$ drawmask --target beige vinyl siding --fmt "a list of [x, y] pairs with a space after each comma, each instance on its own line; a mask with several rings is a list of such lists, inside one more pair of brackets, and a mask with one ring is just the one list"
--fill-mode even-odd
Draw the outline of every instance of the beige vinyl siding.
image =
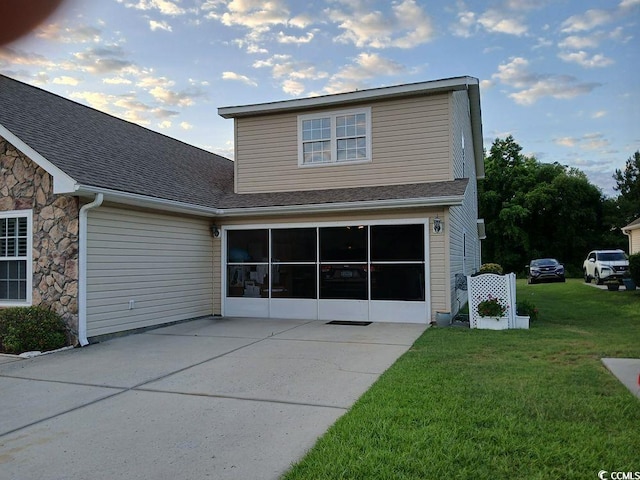
[[[364, 221], [413, 219], [418, 218], [432, 218], [437, 215], [442, 219], [447, 211], [441, 208], [423, 209], [409, 209], [354, 213], [336, 213], [316, 215], [276, 216], [264, 216], [227, 219], [220, 219], [218, 224], [224, 227], [243, 225], [258, 225], [265, 228], [269, 228], [276, 224], [292, 224], [309, 223], [313, 224], [351, 221], [355, 224]], [[446, 252], [448, 248], [446, 234], [434, 235], [429, 227], [429, 250], [430, 292], [431, 318], [435, 319], [435, 312], [443, 310], [449, 303], [448, 258]], [[216, 256], [215, 278], [222, 276], [222, 268], [221, 257]], [[216, 290], [216, 305], [221, 301], [224, 293], [221, 288]]]
[[[468, 178], [471, 173], [465, 161], [467, 156], [473, 157], [473, 149], [468, 97], [465, 91], [457, 91], [452, 93], [451, 98], [451, 107], [452, 115], [451, 128], [452, 160], [451, 165], [453, 178]], [[463, 150], [463, 137], [465, 146]]]
[[222, 268], [221, 264], [222, 250], [222, 236], [213, 239], [213, 269], [214, 275], [212, 296], [213, 294], [213, 311], [214, 315], [221, 315], [222, 311], [222, 284], [221, 280], [222, 276]]
[[634, 229], [629, 232], [630, 234], [629, 240], [630, 246], [629, 254], [640, 253], [640, 229]]
[[[130, 210], [113, 207], [100, 207], [89, 212], [88, 223], [87, 286], [87, 331], [89, 337], [145, 327], [212, 314], [213, 310], [213, 251], [212, 238], [207, 220]], [[134, 309], [129, 308], [129, 301], [134, 301]]]
[[371, 104], [372, 136], [372, 162], [351, 164], [346, 163], [306, 167], [298, 166], [297, 117], [299, 113], [314, 113], [310, 111], [241, 118], [235, 119], [236, 139], [235, 163], [236, 169], [236, 187], [238, 193], [251, 193], [385, 185], [451, 180], [450, 153], [450, 119], [451, 105], [448, 94], [435, 95], [389, 100]]
[[[453, 92], [451, 97], [452, 107], [452, 127], [451, 132], [453, 157], [452, 162], [453, 173], [456, 178], [470, 178], [462, 206], [450, 207], [449, 216], [450, 274], [448, 279], [451, 293], [451, 311], [455, 312], [467, 302], [467, 291], [456, 288], [456, 274], [469, 275], [478, 270], [480, 263], [480, 242], [478, 238], [477, 227], [478, 210], [477, 203], [477, 183], [475, 173], [475, 159], [472, 144], [472, 135], [468, 99], [466, 92]], [[462, 145], [463, 135], [465, 144], [463, 150]]]

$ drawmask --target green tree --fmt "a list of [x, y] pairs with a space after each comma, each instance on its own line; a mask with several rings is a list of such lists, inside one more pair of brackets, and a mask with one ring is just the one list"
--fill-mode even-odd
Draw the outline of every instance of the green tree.
[[521, 155], [522, 148], [509, 135], [505, 140], [496, 138], [485, 160], [485, 179], [480, 182], [479, 195], [480, 215], [485, 219], [487, 238], [483, 243], [483, 261], [495, 262], [504, 266], [506, 271], [522, 272], [531, 258], [554, 257], [565, 263], [570, 271], [578, 272], [586, 253], [597, 244], [601, 234], [603, 196], [598, 188], [590, 184], [584, 172], [555, 163], [540, 163], [535, 158]]
[[630, 223], [634, 220], [640, 217], [640, 151], [636, 151], [632, 156], [627, 159], [624, 170], [616, 169], [613, 178], [616, 183], [613, 189], [620, 193], [617, 198], [617, 208], [618, 220], [615, 226], [622, 227]]

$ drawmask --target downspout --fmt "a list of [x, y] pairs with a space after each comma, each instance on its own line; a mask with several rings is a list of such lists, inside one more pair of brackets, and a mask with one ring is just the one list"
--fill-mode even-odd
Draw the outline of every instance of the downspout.
[[79, 215], [79, 256], [78, 301], [78, 337], [80, 345], [84, 346], [88, 345], [87, 332], [87, 289], [86, 285], [87, 277], [87, 219], [89, 210], [99, 207], [103, 202], [103, 193], [97, 193], [93, 202], [83, 205], [80, 210]]

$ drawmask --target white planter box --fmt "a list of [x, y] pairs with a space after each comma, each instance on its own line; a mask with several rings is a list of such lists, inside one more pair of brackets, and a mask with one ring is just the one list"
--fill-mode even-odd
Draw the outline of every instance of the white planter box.
[[501, 330], [508, 329], [508, 317], [485, 317], [479, 316], [477, 322], [477, 329]]
[[530, 316], [522, 316], [516, 315], [515, 318], [514, 328], [519, 329], [529, 329]]

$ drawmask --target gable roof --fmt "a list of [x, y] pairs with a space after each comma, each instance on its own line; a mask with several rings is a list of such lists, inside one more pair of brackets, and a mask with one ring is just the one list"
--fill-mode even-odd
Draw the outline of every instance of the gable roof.
[[235, 215], [318, 210], [414, 207], [430, 205], [461, 205], [468, 182], [468, 179], [418, 184], [253, 194], [234, 194], [234, 169], [232, 161], [135, 124], [85, 106], [46, 91], [0, 75], [0, 136], [6, 139], [54, 177], [54, 192], [84, 195], [103, 193], [106, 199], [131, 204], [209, 215]]
[[213, 206], [233, 188], [233, 162], [227, 159], [142, 127], [37, 88], [0, 75], [0, 128], [0, 136], [28, 146], [33, 152], [22, 152], [36, 156], [33, 161], [52, 164], [76, 182], [75, 191], [84, 187], [95, 187], [204, 206]]

